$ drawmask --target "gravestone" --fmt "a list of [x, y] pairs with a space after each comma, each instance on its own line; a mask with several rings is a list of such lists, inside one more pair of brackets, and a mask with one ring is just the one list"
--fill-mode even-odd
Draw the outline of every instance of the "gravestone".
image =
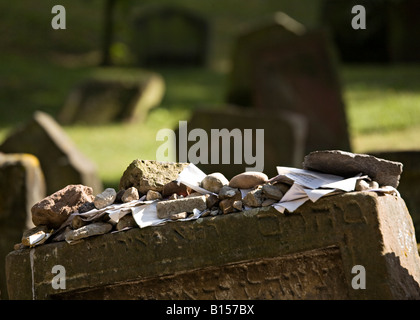
[[308, 127], [305, 154], [317, 150], [323, 150], [338, 149], [347, 151], [351, 149], [344, 103], [342, 97], [341, 88], [330, 51], [330, 43], [326, 34], [322, 30], [318, 31], [312, 31], [298, 37], [291, 37], [275, 44], [268, 48], [263, 48], [254, 55], [252, 92], [254, 106], [259, 110], [267, 110], [273, 112], [283, 110], [296, 113], [304, 116], [308, 123]]
[[207, 21], [200, 15], [185, 8], [174, 6], [152, 6], [154, 7], [143, 8], [133, 14], [132, 21], [132, 41], [131, 39], [132, 52], [138, 65], [143, 66], [170, 65], [192, 65], [201, 66], [206, 63], [209, 40], [209, 26]]
[[46, 189], [44, 177], [38, 160], [35, 156], [28, 154], [6, 154], [0, 153], [0, 252], [0, 281], [1, 299], [7, 299], [7, 294], [5, 268], [4, 263], [6, 255], [11, 251], [16, 243], [20, 243], [23, 231], [28, 229], [34, 227], [31, 218], [31, 207], [45, 196]]
[[[417, 250], [412, 222], [403, 199], [390, 195], [381, 195], [371, 192], [353, 192], [321, 198], [315, 203], [308, 201], [291, 214], [281, 214], [272, 207], [259, 208], [237, 213], [167, 224], [92, 237], [71, 245], [63, 241], [43, 245], [30, 249], [22, 249], [11, 252], [6, 259], [7, 283], [11, 299], [163, 299], [168, 300], [195, 299], [199, 300], [310, 299], [354, 299], [420, 299], [420, 260]], [[57, 265], [64, 265], [66, 274], [65, 288], [53, 288], [52, 282], [56, 276], [51, 269]], [[363, 281], [367, 286], [359, 288]]]
[[260, 50], [271, 46], [277, 43], [283, 43], [284, 39], [294, 38], [306, 33], [305, 26], [282, 12], [276, 12], [268, 17], [258, 21], [242, 26], [233, 46], [231, 59], [232, 65], [230, 73], [227, 94], [227, 102], [236, 105], [250, 107], [254, 105], [253, 96], [253, 84], [252, 79], [253, 71], [252, 67], [255, 61], [255, 54]]
[[[229, 179], [238, 174], [244, 172], [246, 168], [255, 167], [256, 161], [246, 160], [244, 156], [246, 151], [254, 157], [263, 157], [263, 170], [248, 170], [255, 171], [262, 171], [270, 177], [277, 176], [276, 166], [300, 166], [304, 153], [306, 134], [306, 121], [300, 116], [293, 113], [267, 113], [250, 109], [245, 109], [235, 106], [227, 105], [217, 109], [201, 108], [195, 110], [187, 124], [188, 133], [195, 129], [203, 130], [209, 139], [205, 143], [208, 153], [207, 162], [194, 163], [206, 174], [214, 172], [221, 172]], [[176, 134], [177, 138], [177, 161], [182, 158], [179, 151], [180, 139], [188, 139], [185, 135], [181, 134], [178, 127]], [[223, 130], [233, 137], [228, 140], [221, 138], [213, 138], [217, 136], [212, 134], [212, 130], [222, 134]], [[218, 144], [219, 155], [217, 161], [212, 161], [212, 144]], [[190, 139], [186, 143], [188, 153], [194, 145], [201, 142]], [[263, 141], [257, 141], [257, 129], [263, 129]], [[228, 153], [229, 163], [223, 163], [224, 153]], [[256, 155], [262, 148], [260, 144], [263, 144], [263, 154]], [[235, 156], [240, 157], [239, 163], [235, 163]], [[246, 138], [245, 129], [252, 134]], [[250, 144], [252, 150], [246, 147], [245, 143]], [[188, 162], [194, 162], [189, 156]], [[234, 133], [240, 131], [236, 138]], [[238, 146], [243, 150], [237, 150]]]
[[382, 158], [403, 163], [403, 170], [398, 187], [398, 189], [405, 201], [408, 209], [412, 217], [416, 233], [416, 238], [420, 240], [420, 190], [419, 186], [420, 180], [420, 151], [383, 151], [381, 152], [372, 152], [373, 155]]
[[46, 113], [37, 111], [34, 114], [31, 120], [19, 127], [6, 138], [4, 142], [0, 145], [0, 151], [7, 153], [29, 153], [34, 155], [39, 159], [46, 182], [47, 194], [51, 194], [71, 184], [81, 184], [92, 187], [95, 193], [101, 192], [102, 188], [102, 183], [97, 174], [97, 170], [94, 164], [79, 151], [73, 142], [55, 120]]
[[165, 89], [164, 80], [160, 75], [152, 73], [143, 73], [137, 77], [129, 79], [99, 79], [93, 78], [87, 79], [74, 87], [59, 114], [58, 119], [60, 123], [65, 124], [83, 123], [86, 124], [103, 124], [122, 121], [127, 122], [144, 122], [150, 109], [159, 105], [163, 97]]

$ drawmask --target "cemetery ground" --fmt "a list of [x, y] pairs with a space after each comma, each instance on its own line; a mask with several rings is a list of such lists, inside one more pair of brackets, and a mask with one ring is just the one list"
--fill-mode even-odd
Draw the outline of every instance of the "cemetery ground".
[[[167, 68], [153, 70], [164, 76], [166, 91], [161, 105], [151, 110], [145, 122], [141, 124], [116, 123], [91, 127], [87, 125], [64, 126], [64, 129], [80, 150], [97, 165], [100, 177], [104, 183], [104, 187], [118, 187], [118, 181], [127, 164], [133, 159], [155, 159], [157, 147], [163, 142], [156, 141], [156, 133], [163, 128], [175, 129], [179, 121], [188, 119], [193, 109], [199, 107], [223, 107], [226, 95], [228, 70], [214, 70], [210, 68]], [[353, 152], [361, 153], [365, 152], [397, 150], [420, 150], [420, 141], [418, 134], [420, 130], [420, 77], [420, 65], [342, 65], [339, 69]], [[103, 76], [115, 72], [124, 75], [135, 75], [142, 70], [133, 68], [103, 68], [83, 66], [71, 66], [61, 63], [42, 60], [28, 57], [0, 54], [0, 142], [17, 125], [28, 120], [34, 111], [39, 110], [46, 112], [55, 117], [61, 109], [71, 87], [81, 79], [93, 74]]]

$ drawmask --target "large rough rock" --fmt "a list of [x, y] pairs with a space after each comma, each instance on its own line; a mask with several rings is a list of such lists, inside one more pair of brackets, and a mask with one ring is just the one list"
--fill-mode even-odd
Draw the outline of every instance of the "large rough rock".
[[33, 222], [36, 226], [41, 225], [46, 225], [51, 228], [56, 229], [60, 227], [67, 219], [70, 214], [74, 212], [83, 204], [87, 202], [92, 202], [94, 199], [92, 188], [81, 185], [69, 185], [64, 188], [54, 193], [35, 204], [31, 209]]
[[131, 187], [136, 187], [141, 194], [146, 194], [148, 190], [152, 190], [162, 192], [165, 185], [177, 179], [179, 174], [189, 163], [181, 163], [161, 162], [150, 160], [142, 160], [136, 159], [127, 168], [120, 179], [119, 188], [122, 189], [127, 189]]
[[7, 137], [0, 147], [0, 151], [7, 153], [28, 153], [36, 156], [39, 160], [45, 178], [47, 190], [47, 194], [51, 194], [71, 184], [81, 184], [92, 187], [95, 193], [102, 191], [102, 183], [97, 173], [97, 169], [93, 162], [83, 155], [69, 137], [55, 120], [49, 115], [43, 112], [34, 112], [33, 118], [22, 126], [18, 128]]
[[367, 154], [357, 154], [336, 150], [327, 150], [325, 151], [316, 151], [309, 154], [304, 158], [303, 167], [305, 169], [318, 171], [337, 175], [345, 177], [351, 177], [359, 173], [362, 173], [367, 175], [381, 186], [391, 186], [397, 188], [399, 184], [400, 176], [403, 169], [403, 164], [401, 163], [378, 158]]
[[[34, 227], [31, 218], [31, 207], [37, 202], [44, 198], [46, 194], [45, 180], [38, 160], [35, 156], [27, 154], [6, 154], [0, 153], [0, 261], [4, 261], [7, 254], [13, 249], [13, 245], [19, 242], [23, 231]], [[1, 299], [7, 299], [7, 293], [5, 281], [5, 274], [4, 263], [0, 263], [0, 281]]]
[[[354, 192], [322, 198], [315, 203], [308, 201], [292, 214], [283, 215], [271, 207], [253, 209], [245, 212], [213, 217], [200, 218], [194, 221], [170, 223], [161, 226], [132, 229], [124, 232], [112, 233], [86, 239], [81, 243], [70, 245], [64, 242], [51, 243], [30, 249], [15, 250], [6, 257], [7, 282], [10, 299], [199, 299], [204, 300], [291, 299], [353, 299], [420, 299], [420, 263], [412, 221], [403, 199], [389, 195], [381, 195], [371, 192]], [[53, 266], [59, 264], [66, 267], [66, 289], [54, 289], [50, 283], [56, 275], [51, 272]], [[357, 285], [364, 276], [366, 289], [359, 289]]]
[[160, 219], [165, 219], [170, 218], [171, 215], [176, 214], [183, 212], [191, 213], [195, 209], [202, 211], [206, 208], [206, 198], [203, 194], [203, 196], [195, 196], [174, 200], [161, 201], [157, 203], [156, 207], [157, 213], [157, 217]]

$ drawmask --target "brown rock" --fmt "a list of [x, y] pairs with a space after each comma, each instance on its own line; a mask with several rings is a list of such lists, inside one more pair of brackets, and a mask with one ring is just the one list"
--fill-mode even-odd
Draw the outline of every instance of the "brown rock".
[[207, 208], [212, 208], [212, 207], [217, 205], [219, 201], [219, 198], [215, 195], [211, 194], [207, 194], [206, 197], [206, 202]]
[[250, 171], [242, 173], [241, 173], [235, 176], [230, 180], [229, 185], [230, 187], [242, 189], [248, 189], [253, 188], [258, 185], [262, 184], [268, 181], [268, 179], [267, 175], [261, 172], [255, 172]]
[[37, 226], [42, 224], [54, 229], [56, 229], [60, 227], [62, 223], [66, 221], [69, 215], [77, 210], [79, 206], [86, 202], [92, 202], [94, 199], [92, 188], [81, 185], [69, 185], [64, 188], [56, 192], [37, 203], [31, 208], [33, 223]]
[[167, 197], [170, 196], [175, 193], [175, 194], [186, 197], [190, 192], [188, 187], [181, 183], [180, 182], [179, 186], [177, 181], [171, 181], [163, 186], [163, 188], [161, 192], [163, 197]]
[[326, 173], [338, 175], [344, 177], [351, 177], [361, 173], [367, 175], [381, 186], [391, 186], [397, 188], [399, 184], [400, 176], [403, 169], [403, 164], [399, 162], [395, 162], [379, 158], [365, 154], [357, 154], [336, 150], [329, 150], [325, 151], [316, 151], [309, 154], [304, 158], [303, 167], [304, 169], [320, 171]]
[[222, 214], [226, 214], [231, 213], [235, 211], [235, 207], [232, 205], [239, 200], [235, 200], [232, 198], [228, 198], [220, 201], [219, 206], [222, 212]]
[[131, 228], [138, 227], [137, 223], [136, 223], [132, 214], [128, 214], [119, 219], [119, 220], [116, 226], [116, 230], [120, 231], [121, 230], [125, 228]]
[[158, 200], [162, 199], [162, 195], [158, 192], [156, 191], [150, 190], [147, 192], [146, 199], [147, 201], [154, 200]]
[[229, 184], [229, 182], [225, 176], [222, 173], [216, 172], [206, 176], [202, 181], [201, 183], [201, 187], [207, 190], [215, 193], [219, 193], [220, 189], [224, 186]]
[[135, 200], [139, 200], [139, 195], [138, 190], [134, 187], [129, 187], [131, 188], [126, 189], [121, 197], [121, 199], [123, 203], [129, 202]]

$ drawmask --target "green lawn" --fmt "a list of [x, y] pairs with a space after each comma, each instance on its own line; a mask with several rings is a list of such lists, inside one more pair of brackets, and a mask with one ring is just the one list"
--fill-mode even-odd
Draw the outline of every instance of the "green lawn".
[[[155, 159], [156, 148], [163, 142], [156, 142], [156, 133], [162, 128], [175, 128], [180, 120], [187, 119], [192, 109], [199, 106], [220, 105], [225, 100], [226, 73], [207, 69], [165, 69], [157, 70], [165, 79], [167, 90], [162, 104], [151, 111], [144, 124], [113, 124], [91, 128], [83, 125], [63, 127], [83, 153], [95, 162], [105, 186], [116, 186], [122, 173], [131, 161], [136, 158]], [[418, 136], [420, 128], [420, 78], [416, 75], [420, 74], [420, 65], [408, 66], [344, 66], [340, 72], [352, 144], [354, 152], [364, 152], [384, 150], [420, 149], [420, 140]], [[88, 75], [101, 73], [106, 74], [112, 71], [88, 67], [67, 67], [36, 60], [0, 55], [0, 97], [0, 141], [15, 126], [28, 119], [35, 110], [42, 110], [56, 117], [71, 87], [81, 79]], [[120, 68], [113, 71], [130, 75], [138, 73], [138, 69]]]

